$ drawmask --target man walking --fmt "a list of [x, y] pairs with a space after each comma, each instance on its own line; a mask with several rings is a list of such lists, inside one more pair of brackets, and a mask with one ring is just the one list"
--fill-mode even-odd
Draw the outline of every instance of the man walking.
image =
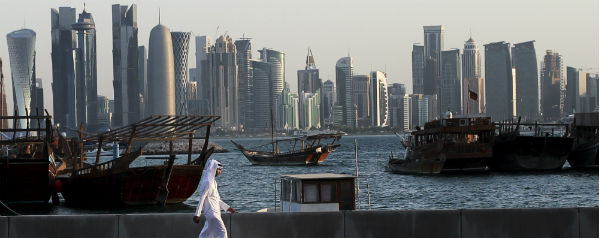
[[222, 172], [222, 166], [217, 160], [209, 160], [203, 173], [200, 185], [200, 197], [198, 206], [195, 215], [193, 219], [195, 223], [199, 223], [201, 212], [204, 211], [206, 220], [203, 228], [198, 238], [227, 238], [227, 231], [221, 217], [220, 208], [235, 214], [235, 209], [234, 209], [222, 201], [219, 194], [215, 178]]

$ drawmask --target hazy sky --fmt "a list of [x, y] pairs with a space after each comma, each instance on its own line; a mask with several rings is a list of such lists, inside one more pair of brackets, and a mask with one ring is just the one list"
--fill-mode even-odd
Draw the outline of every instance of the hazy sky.
[[[136, 2], [138, 9], [139, 45], [148, 45], [149, 32], [158, 22], [158, 9], [161, 8], [161, 22], [173, 31], [191, 31], [195, 35], [206, 35], [213, 37], [226, 33], [235, 39], [243, 36], [252, 38], [254, 59], [258, 57], [258, 48], [267, 47], [286, 52], [286, 80], [295, 91], [297, 80], [296, 71], [303, 68], [307, 49], [311, 48], [322, 79], [335, 81], [334, 67], [337, 60], [349, 54], [355, 59], [355, 74], [366, 74], [372, 70], [380, 70], [388, 72], [388, 83], [404, 83], [412, 92], [411, 71], [411, 52], [413, 43], [423, 43], [423, 25], [445, 25], [444, 49], [462, 48], [470, 33], [478, 43], [483, 54], [483, 44], [499, 41], [514, 43], [535, 40], [538, 62], [542, 60], [545, 50], [550, 49], [563, 54], [567, 66], [590, 68], [590, 72], [598, 72], [599, 33], [598, 0], [513, 0], [501, 1], [457, 0], [403, 1], [399, 0], [379, 1], [349, 0], [306, 0], [298, 1], [276, 0], [221, 0], [215, 1], [193, 0], [175, 0], [113, 1], [95, 0], [86, 2], [86, 10], [93, 14], [97, 31], [98, 77], [98, 94], [113, 97], [111, 4], [129, 5]], [[75, 7], [79, 14], [83, 9], [83, 1], [29, 0], [0, 0], [0, 34], [5, 35], [24, 26], [37, 32], [37, 76], [43, 79], [45, 106], [52, 110], [52, 96], [51, 87], [52, 75], [51, 64], [50, 9], [65, 6]], [[0, 42], [0, 55], [2, 59], [10, 111], [12, 111], [12, 86], [6, 37]], [[195, 67], [195, 44], [191, 42], [189, 66]]]

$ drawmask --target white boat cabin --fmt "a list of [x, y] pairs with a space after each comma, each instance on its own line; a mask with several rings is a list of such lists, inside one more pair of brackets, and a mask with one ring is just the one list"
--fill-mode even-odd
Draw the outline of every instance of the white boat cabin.
[[319, 173], [321, 174], [303, 174], [283, 175], [281, 178], [281, 211], [286, 212], [319, 212], [328, 211], [351, 210], [355, 210], [355, 176], [343, 174]]

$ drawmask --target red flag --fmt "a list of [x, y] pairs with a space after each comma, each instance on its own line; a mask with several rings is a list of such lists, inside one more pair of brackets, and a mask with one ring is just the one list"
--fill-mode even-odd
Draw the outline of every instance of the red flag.
[[478, 98], [478, 94], [470, 90], [469, 91], [469, 95], [470, 99], [477, 100]]

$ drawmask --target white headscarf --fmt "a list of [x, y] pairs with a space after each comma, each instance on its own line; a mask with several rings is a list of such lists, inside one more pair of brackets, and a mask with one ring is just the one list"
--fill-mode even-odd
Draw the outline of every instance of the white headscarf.
[[201, 183], [206, 181], [207, 182], [211, 182], [215, 180], [216, 171], [218, 168], [222, 168], [221, 164], [217, 161], [213, 159], [211, 159], [206, 163], [205, 168], [202, 175], [201, 182]]

